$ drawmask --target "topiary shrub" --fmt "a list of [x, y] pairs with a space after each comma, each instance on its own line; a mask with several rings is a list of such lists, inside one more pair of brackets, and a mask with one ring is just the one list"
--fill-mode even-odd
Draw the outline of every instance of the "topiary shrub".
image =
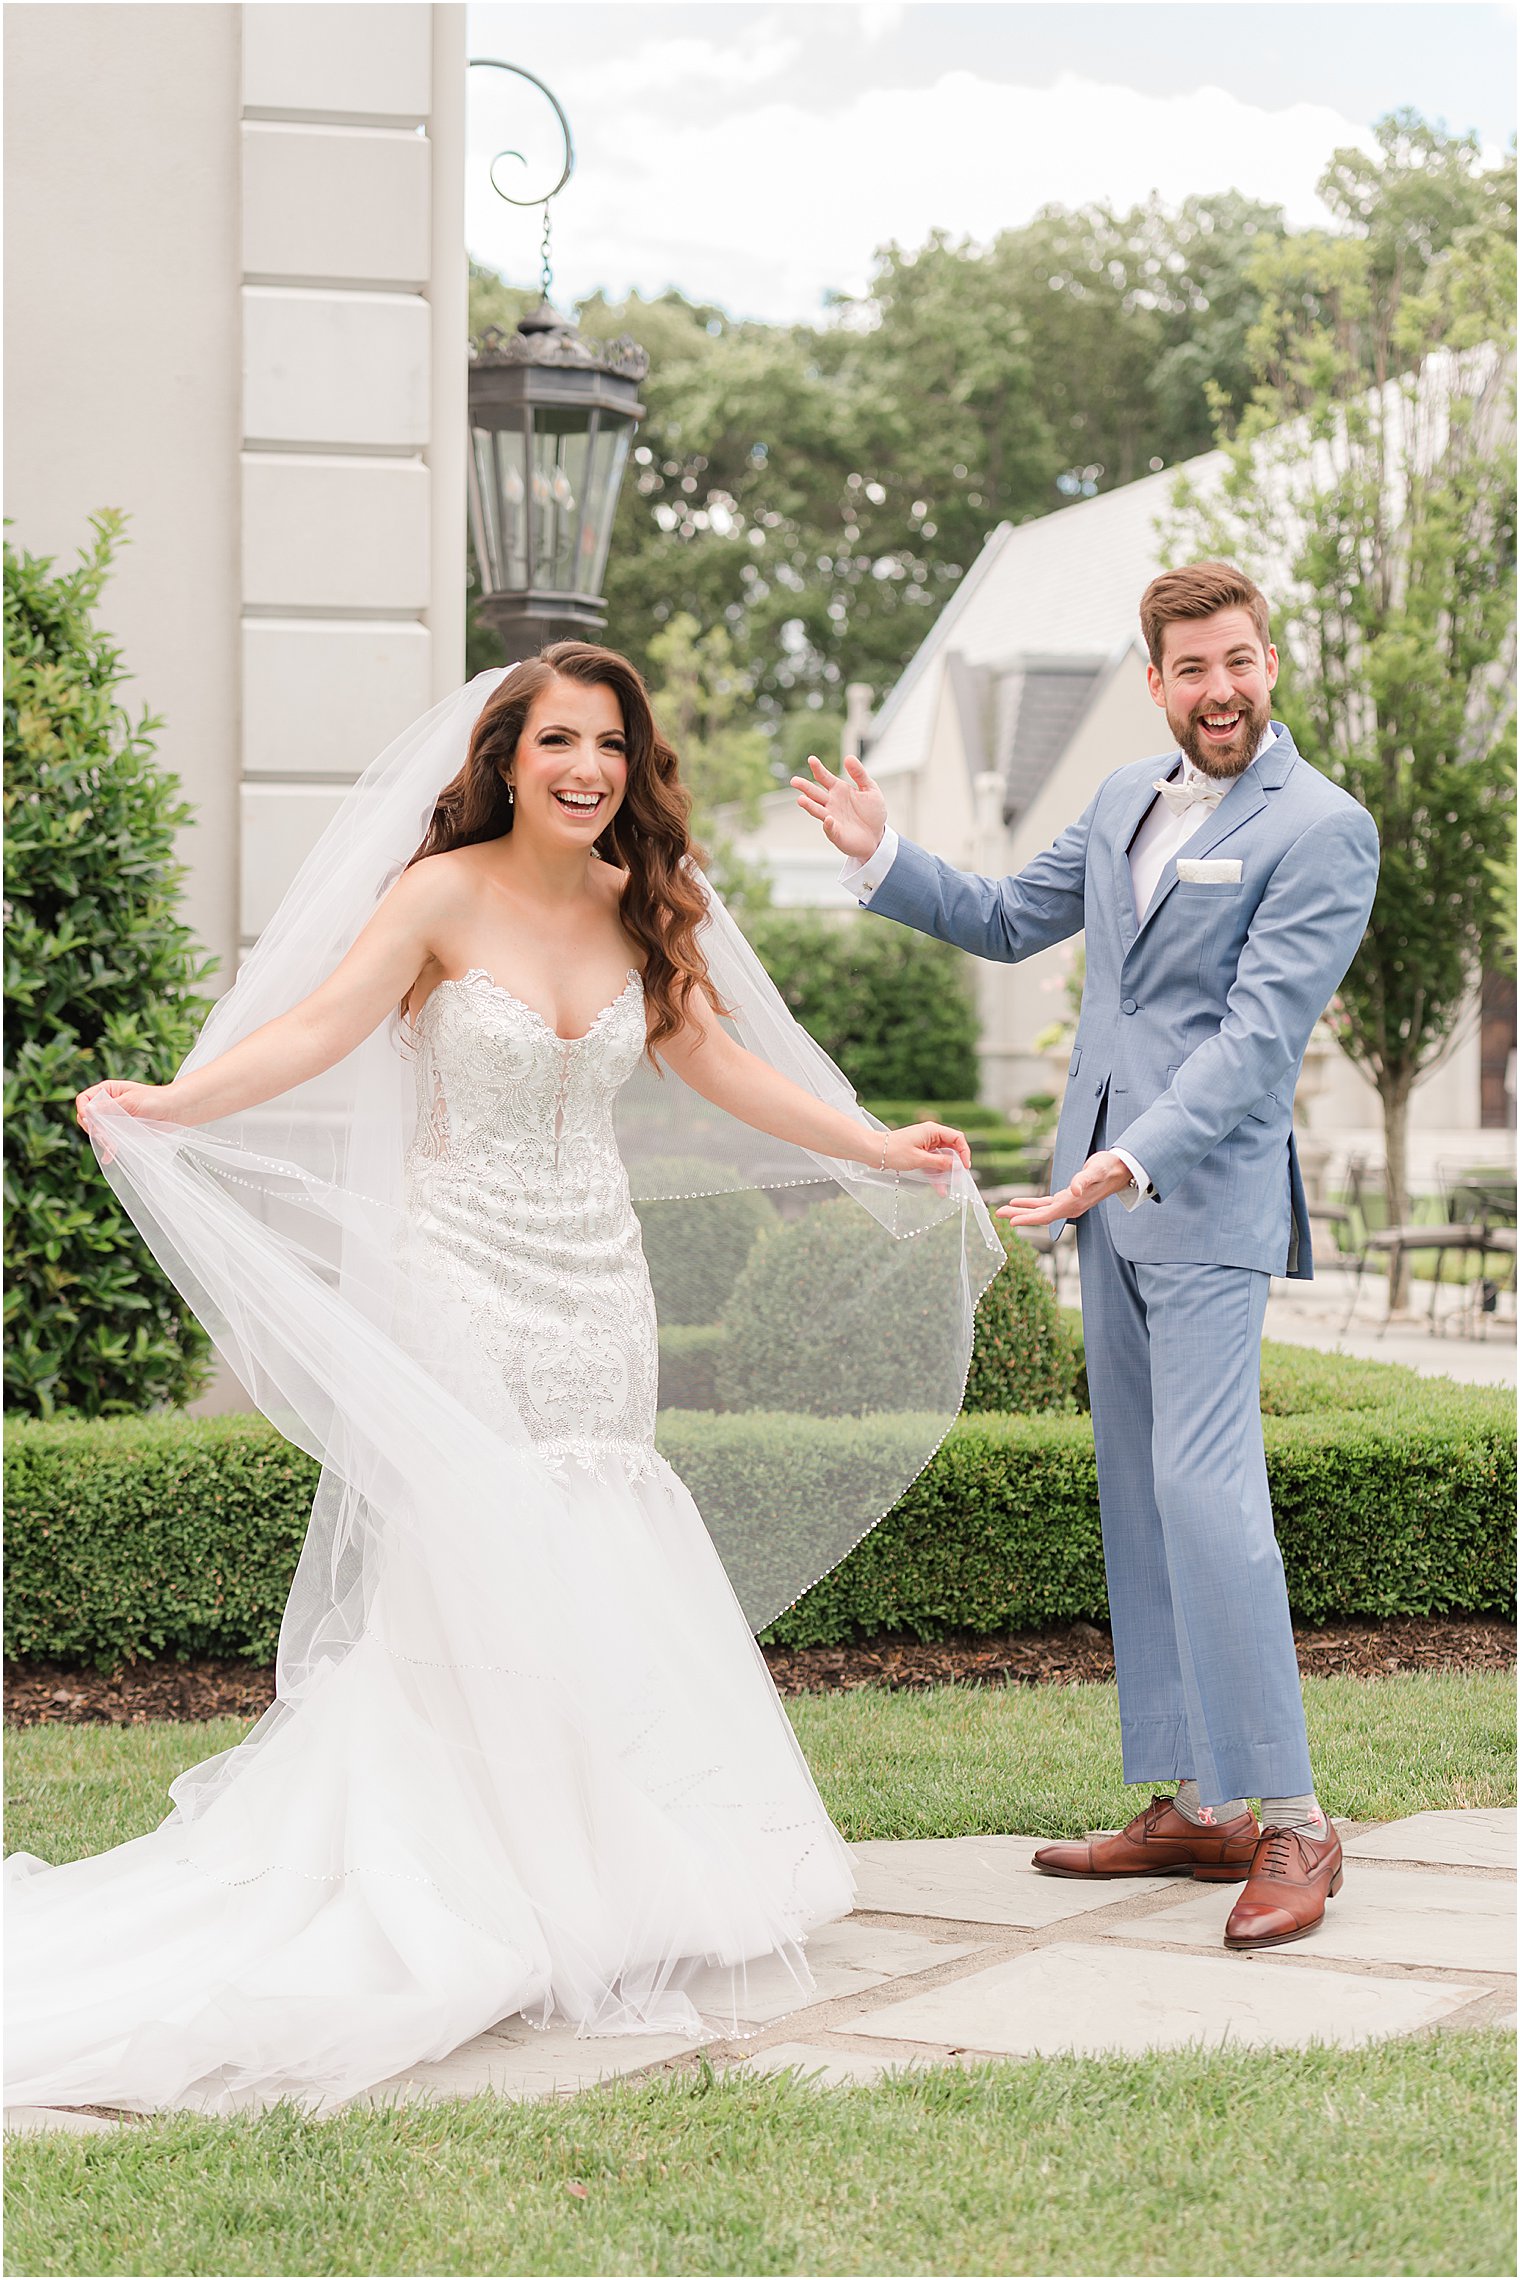
[[768, 910], [745, 919], [749, 938], [788, 1006], [862, 1095], [939, 1100], [975, 1095], [979, 1087], [978, 1027], [968, 959], [956, 949], [896, 926], [833, 921], [807, 913]]
[[658, 1402], [661, 1410], [710, 1411], [720, 1408], [716, 1378], [717, 1357], [725, 1335], [721, 1327], [708, 1325], [663, 1325], [659, 1332], [659, 1365]]
[[682, 1185], [700, 1186], [715, 1177], [711, 1163], [671, 1158], [653, 1160], [639, 1165], [640, 1184], [674, 1190], [670, 1200], [642, 1199], [636, 1202], [643, 1246], [662, 1326], [715, 1325], [759, 1235], [777, 1223], [776, 1209], [768, 1196], [754, 1188], [715, 1194], [680, 1195]]
[[1068, 1411], [1076, 1407], [1080, 1363], [1049, 1282], [1032, 1247], [1003, 1222], [995, 1220], [1006, 1253], [1006, 1263], [981, 1296], [976, 1313], [975, 1336], [963, 1407], [966, 1412], [1021, 1412]]
[[73, 1095], [108, 1073], [166, 1082], [189, 1047], [206, 1008], [195, 991], [213, 969], [175, 913], [183, 867], [174, 858], [174, 831], [190, 817], [175, 780], [154, 766], [151, 716], [132, 723], [115, 698], [124, 674], [117, 651], [91, 620], [122, 526], [118, 514], [95, 517], [96, 540], [70, 574], [55, 574], [50, 561], [4, 549], [6, 826], [8, 1056], [5, 1077], [6, 1403], [41, 1416], [63, 1411], [95, 1416], [185, 1401], [203, 1384], [209, 1342], [122, 1212], [72, 1114]]
[[714, 1375], [719, 1406], [829, 1416], [957, 1409], [963, 1389], [958, 1370], [952, 1380], [942, 1326], [960, 1300], [962, 1265], [960, 1221], [956, 1215], [899, 1242], [848, 1197], [817, 1205], [759, 1240], [725, 1307]]

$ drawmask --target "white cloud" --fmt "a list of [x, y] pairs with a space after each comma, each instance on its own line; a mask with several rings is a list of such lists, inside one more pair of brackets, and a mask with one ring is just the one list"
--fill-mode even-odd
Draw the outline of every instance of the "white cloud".
[[[555, 212], [556, 296], [565, 301], [592, 290], [659, 292], [669, 284], [740, 313], [780, 320], [813, 316], [830, 286], [858, 292], [866, 283], [873, 249], [890, 239], [914, 246], [935, 226], [982, 241], [1051, 202], [1132, 204], [1157, 189], [1165, 200], [1230, 188], [1283, 205], [1294, 225], [1326, 220], [1313, 186], [1338, 144], [1372, 145], [1369, 130], [1310, 100], [1271, 112], [1217, 88], [1164, 97], [1067, 73], [1044, 89], [1002, 84], [956, 69], [925, 88], [868, 87], [828, 113], [758, 94], [735, 102], [730, 72], [721, 102], [701, 97], [719, 84], [720, 56], [749, 55], [743, 84], [761, 85], [758, 58], [786, 44], [769, 35], [717, 51], [705, 41], [669, 42], [579, 73], [571, 90], [579, 154], [577, 173]], [[537, 217], [508, 213], [471, 168], [470, 250], [518, 278], [532, 274]], [[652, 59], [677, 48], [685, 79], [665, 76]]]
[[874, 45], [899, 30], [906, 13], [904, 0], [862, 0], [856, 13], [860, 31], [868, 45]]

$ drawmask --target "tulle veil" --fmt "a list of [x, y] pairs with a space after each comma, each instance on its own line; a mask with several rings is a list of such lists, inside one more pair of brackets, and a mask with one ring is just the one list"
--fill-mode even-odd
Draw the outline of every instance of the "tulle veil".
[[[482, 1360], [447, 1291], [432, 1285], [407, 1244], [402, 1166], [417, 1111], [408, 1027], [394, 1015], [331, 1071], [257, 1110], [193, 1129], [140, 1122], [103, 1100], [92, 1133], [109, 1183], [259, 1409], [323, 1470], [280, 1636], [276, 1702], [237, 1748], [190, 1770], [172, 1786], [179, 1829], [204, 1870], [241, 1884], [275, 1864], [247, 1860], [251, 1830], [279, 1827], [279, 1815], [211, 1812], [233, 1783], [250, 1800], [273, 1784], [282, 1738], [318, 1689], [338, 1697], [361, 1646], [392, 1670], [429, 1793], [481, 1796], [508, 1763], [520, 1784], [538, 1739], [544, 1764], [600, 1691], [631, 1685], [629, 1637], [642, 1620], [635, 1579], [617, 1621], [577, 1584], [576, 1558], [617, 1558], [554, 1526], [564, 1490], [481, 1376]], [[617, 1127], [662, 1316], [660, 1448], [693, 1493], [752, 1630], [794, 1602], [874, 1525], [930, 1458], [960, 1406], [978, 1298], [1003, 1256], [973, 1183], [959, 1165], [947, 1180], [877, 1174], [770, 1140], [710, 1108], [672, 1074], [644, 1069], [624, 1088]], [[334, 968], [422, 841], [439, 791], [462, 767], [476, 716], [503, 676], [482, 673], [411, 726], [361, 776], [316, 845], [184, 1064], [196, 1068], [302, 1000]], [[711, 892], [699, 942], [740, 1042], [815, 1095], [871, 1125], [841, 1072], [798, 1024], [722, 903]], [[500, 1927], [489, 1847], [472, 1858], [454, 1809], [423, 1877], [462, 1925]], [[337, 1836], [285, 1828], [288, 1857], [321, 1862]], [[428, 1838], [414, 1830], [404, 1851], [411, 1879]]]

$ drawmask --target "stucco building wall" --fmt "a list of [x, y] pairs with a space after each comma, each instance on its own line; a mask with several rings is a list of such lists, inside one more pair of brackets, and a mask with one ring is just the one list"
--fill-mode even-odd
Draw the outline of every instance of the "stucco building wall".
[[7, 506], [18, 546], [70, 558], [102, 505], [125, 509], [131, 535], [101, 609], [134, 677], [127, 695], [165, 717], [158, 748], [197, 811], [184, 837], [188, 917], [230, 977], [348, 782], [394, 735], [464, 677], [465, 261], [463, 234], [465, 19], [463, 6], [262, 0], [250, 6], [120, 4], [23, 6], [6, 12]]

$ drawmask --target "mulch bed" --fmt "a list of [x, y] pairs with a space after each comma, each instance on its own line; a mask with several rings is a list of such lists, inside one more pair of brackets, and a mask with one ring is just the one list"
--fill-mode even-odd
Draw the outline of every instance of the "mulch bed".
[[[784, 1695], [878, 1687], [912, 1689], [941, 1684], [1068, 1684], [1112, 1679], [1114, 1655], [1107, 1630], [1080, 1621], [1042, 1632], [986, 1636], [964, 1634], [932, 1645], [896, 1636], [850, 1646], [764, 1650], [777, 1688]], [[135, 1724], [155, 1720], [202, 1720], [220, 1716], [254, 1718], [273, 1697], [273, 1673], [236, 1660], [127, 1664], [108, 1674], [41, 1662], [10, 1662], [5, 1667], [5, 1717], [7, 1724]], [[1516, 1659], [1516, 1625], [1492, 1617], [1353, 1619], [1296, 1631], [1300, 1667], [1307, 1675], [1347, 1674], [1371, 1679], [1408, 1671], [1487, 1671], [1513, 1669]]]

